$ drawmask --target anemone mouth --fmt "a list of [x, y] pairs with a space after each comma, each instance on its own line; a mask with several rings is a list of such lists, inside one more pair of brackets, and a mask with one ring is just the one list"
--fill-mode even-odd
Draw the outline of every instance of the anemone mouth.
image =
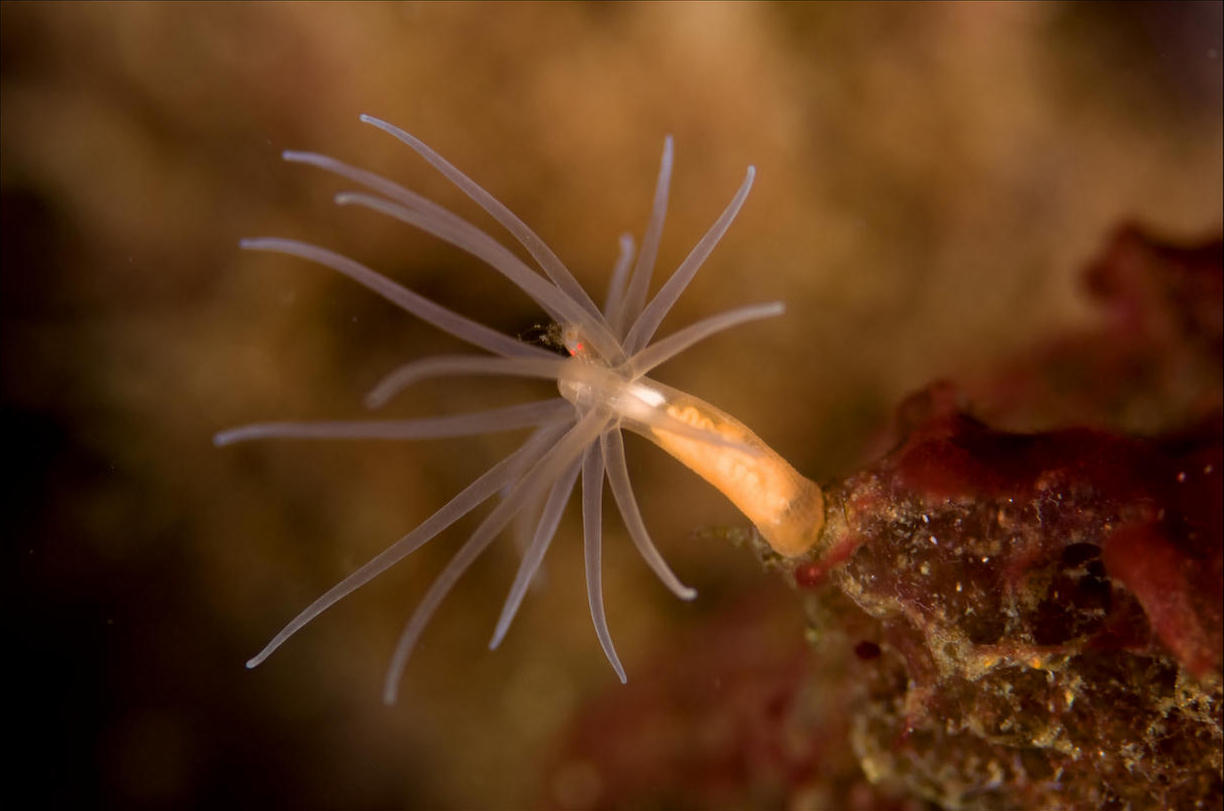
[[534, 428], [518, 449], [494, 465], [420, 525], [343, 579], [299, 613], [246, 665], [253, 668], [318, 615], [395, 564], [485, 502], [501, 496], [424, 595], [401, 634], [387, 674], [383, 698], [394, 703], [401, 674], [423, 629], [454, 583], [513, 520], [535, 525], [489, 645], [494, 649], [502, 641], [556, 533], [564, 507], [581, 476], [585, 565], [589, 608], [598, 641], [621, 682], [627, 680], [606, 621], [601, 582], [602, 494], [606, 480], [634, 545], [658, 578], [678, 597], [691, 600], [697, 592], [678, 581], [649, 537], [630, 482], [620, 430], [656, 431], [712, 447], [733, 447], [748, 455], [759, 451], [736, 437], [676, 418], [664, 408], [667, 394], [644, 375], [701, 340], [738, 324], [781, 314], [781, 303], [742, 307], [708, 318], [651, 343], [658, 327], [739, 212], [755, 178], [752, 166], [728, 206], [652, 298], [647, 296], [665, 219], [673, 164], [673, 138], [666, 137], [650, 215], [636, 259], [632, 236], [622, 234], [603, 308], [599, 308], [553, 251], [504, 205], [416, 137], [380, 119], [363, 114], [361, 120], [393, 136], [414, 150], [503, 226], [528, 252], [538, 268], [532, 268], [490, 235], [445, 208], [381, 176], [317, 153], [286, 151], [285, 161], [315, 166], [363, 188], [335, 195], [337, 205], [357, 205], [414, 226], [475, 256], [519, 287], [560, 325], [556, 338], [571, 357], [506, 336], [421, 296], [356, 261], [311, 243], [273, 237], [244, 239], [241, 248], [294, 256], [337, 271], [440, 329], [490, 354], [483, 356], [439, 356], [412, 361], [390, 372], [366, 397], [366, 406], [377, 409], [420, 380], [438, 376], [497, 375], [554, 380], [563, 396], [488, 411], [426, 419], [256, 423], [223, 431], [213, 438], [217, 445], [272, 438], [323, 439], [430, 439]]

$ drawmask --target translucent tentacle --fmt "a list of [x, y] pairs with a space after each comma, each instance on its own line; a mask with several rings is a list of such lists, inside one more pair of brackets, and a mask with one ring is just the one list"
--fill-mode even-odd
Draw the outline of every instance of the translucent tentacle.
[[[281, 155], [286, 161], [311, 165], [353, 181], [395, 201], [416, 216], [410, 220], [397, 217], [481, 259], [519, 286], [558, 320], [562, 320], [561, 313], [568, 312], [568, 304], [575, 304], [564, 293], [546, 281], [494, 238], [470, 222], [431, 200], [380, 175], [350, 165], [325, 155], [307, 152], [286, 151]], [[339, 204], [358, 202], [347, 195], [339, 195]], [[576, 317], [579, 312], [569, 313]]]
[[598, 640], [606, 657], [622, 683], [627, 683], [627, 676], [616, 652], [607, 623], [604, 606], [602, 586], [601, 553], [602, 527], [602, 502], [604, 471], [604, 463], [600, 446], [594, 443], [587, 448], [583, 458], [582, 485], [585, 566], [589, 607]]
[[[525, 556], [531, 544], [537, 526], [542, 513], [547, 494], [543, 493], [532, 499], [515, 515], [510, 524], [508, 531], [514, 546], [519, 555], [520, 559]], [[537, 571], [529, 587], [536, 588], [543, 584], [546, 574], [545, 567], [541, 566]], [[502, 499], [509, 495], [512, 485], [503, 488]]]
[[293, 635], [337, 602], [377, 577], [425, 544], [487, 499], [507, 483], [519, 475], [523, 467], [538, 460], [560, 432], [560, 426], [546, 426], [536, 431], [518, 450], [495, 465], [417, 527], [353, 572], [314, 601], [285, 626], [261, 651], [245, 664], [249, 668], [256, 667]]
[[630, 329], [624, 341], [625, 351], [634, 355], [648, 344], [663, 319], [727, 230], [745, 201], [755, 176], [755, 167], [749, 166], [745, 179], [726, 208], [681, 264], [646, 307]]
[[436, 220], [426, 213], [373, 195], [357, 192], [342, 192], [333, 198], [338, 205], [359, 205], [419, 228], [475, 256], [503, 274], [546, 310], [556, 320], [579, 327], [587, 338], [608, 357], [619, 359], [624, 357], [620, 345], [602, 321], [602, 314], [596, 318], [516, 257], [490, 236], [478, 230], [459, 229]]
[[486, 190], [459, 170], [419, 139], [400, 128], [370, 115], [361, 115], [360, 119], [386, 132], [412, 148], [507, 229], [528, 251], [536, 260], [549, 278], [570, 298], [602, 321], [603, 317], [590, 297], [551, 249], [520, 219]]
[[609, 283], [605, 303], [604, 311], [607, 318], [611, 321], [614, 313], [620, 308], [625, 292], [628, 270], [633, 257], [634, 247], [634, 241], [631, 234], [626, 233], [621, 235], [618, 241], [619, 247], [619, 253]]
[[632, 540], [645, 561], [669, 590], [682, 600], [693, 600], [697, 594], [696, 590], [682, 584], [668, 566], [650, 538], [640, 514], [631, 486], [624, 454], [623, 440], [619, 431], [614, 430], [604, 434], [602, 438], [602, 449], [606, 461], [608, 478], [612, 491]]
[[299, 257], [330, 268], [348, 277], [430, 324], [462, 340], [496, 354], [508, 357], [544, 357], [551, 354], [539, 347], [525, 344], [439, 305], [400, 285], [371, 269], [349, 258], [317, 246], [291, 239], [275, 238], [252, 238], [240, 240], [242, 249], [280, 253]]
[[555, 379], [565, 359], [550, 353], [550, 357], [533, 358], [499, 358], [493, 357], [444, 355], [425, 358], [402, 365], [384, 377], [366, 397], [366, 406], [372, 409], [381, 407], [400, 391], [424, 379], [442, 376], [473, 375], [498, 375]]
[[491, 650], [499, 646], [515, 616], [528, 587], [539, 567], [556, 532], [565, 506], [573, 490], [581, 464], [576, 461], [570, 469], [564, 472], [551, 489], [532, 541], [522, 560], [489, 644]]
[[785, 310], [781, 301], [738, 308], [707, 318], [683, 328], [663, 339], [652, 344], [636, 354], [628, 362], [635, 376], [645, 374], [654, 368], [681, 353], [697, 343], [720, 332], [747, 322], [781, 315]]
[[400, 420], [271, 422], [246, 425], [219, 432], [214, 437], [214, 445], [221, 446], [247, 441], [277, 438], [306, 439], [382, 439], [405, 440], [446, 438], [497, 432], [547, 423], [559, 418], [570, 411], [571, 405], [561, 397], [489, 410], [445, 417]]
[[638, 318], [644, 305], [657, 254], [666, 215], [673, 160], [673, 139], [669, 134], [665, 140], [652, 208], [651, 216], [644, 234], [642, 248], [635, 265], [623, 306], [612, 322], [612, 326], [617, 335], [623, 337], [632, 323]]
[[400, 678], [417, 640], [435, 611], [455, 583], [513, 517], [537, 493], [550, 487], [561, 473], [579, 457], [582, 451], [605, 427], [606, 417], [593, 412], [580, 420], [527, 472], [506, 498], [490, 512], [431, 585], [402, 632], [390, 665], [384, 686], [384, 702], [395, 703]]

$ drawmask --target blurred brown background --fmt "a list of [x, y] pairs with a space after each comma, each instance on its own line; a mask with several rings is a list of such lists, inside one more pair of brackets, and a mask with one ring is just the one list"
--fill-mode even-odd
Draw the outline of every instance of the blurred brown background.
[[[360, 416], [363, 392], [398, 362], [461, 346], [325, 269], [287, 258], [237, 251], [241, 236], [304, 237], [364, 261], [437, 301], [514, 335], [541, 318], [531, 302], [461, 253], [374, 214], [332, 208], [337, 182], [316, 170], [280, 162], [282, 148], [321, 151], [385, 174], [502, 233], [407, 149], [356, 119], [368, 111], [423, 137], [531, 224], [591, 289], [602, 292], [620, 231], [643, 229], [663, 135], [676, 135], [676, 171], [660, 269], [673, 269], [732, 194], [749, 162], [760, 172], [747, 206], [663, 330], [747, 301], [786, 300], [786, 316], [722, 335], [660, 370], [658, 377], [733, 412], [814, 479], [852, 470], [866, 441], [902, 395], [936, 376], [972, 372], [1047, 335], [1092, 320], [1076, 277], [1116, 223], [1134, 218], [1173, 238], [1200, 238], [1221, 224], [1221, 4], [687, 5], [5, 5], [1, 6], [3, 238], [3, 401], [8, 436], [5, 532], [14, 582], [6, 611], [19, 681], [17, 795], [36, 789], [44, 807], [524, 808], [550, 792], [542, 770], [566, 721], [590, 698], [620, 688], [598, 649], [587, 613], [575, 508], [501, 651], [484, 648], [518, 560], [510, 543], [499, 543], [450, 596], [410, 663], [396, 708], [379, 703], [381, 679], [402, 621], [462, 537], [462, 525], [320, 619], [254, 672], [242, 663], [315, 595], [423, 519], [510, 448], [515, 436], [431, 443], [270, 443], [215, 450], [215, 430], [258, 419]], [[631, 679], [650, 677], [643, 664], [747, 591], [776, 585], [747, 551], [694, 540], [692, 529], [741, 522], [722, 498], [651, 446], [630, 440], [632, 474], [649, 528], [676, 571], [702, 594], [691, 606], [675, 602], [634, 555], [616, 519], [608, 518], [604, 584], [611, 625]], [[539, 387], [479, 379], [425, 384], [393, 409], [401, 415], [445, 414], [541, 394]]]

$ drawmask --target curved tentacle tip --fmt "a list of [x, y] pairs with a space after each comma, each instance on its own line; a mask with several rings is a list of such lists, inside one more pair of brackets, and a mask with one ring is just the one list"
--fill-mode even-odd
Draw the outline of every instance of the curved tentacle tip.
[[388, 385], [389, 379], [394, 379], [388, 376], [379, 381], [363, 398], [363, 404], [369, 410], [378, 410], [386, 404], [396, 392], [398, 390]]
[[388, 680], [384, 687], [382, 698], [383, 704], [388, 707], [393, 706], [398, 702], [398, 684]]
[[218, 447], [224, 447], [262, 437], [262, 424], [247, 424], [217, 432], [213, 437], [213, 446]]
[[279, 645], [274, 646], [268, 645], [257, 654], [246, 661], [245, 666], [248, 669], [253, 669], [261, 665]]
[[394, 127], [388, 122], [373, 115], [367, 114], [359, 114], [359, 120], [363, 123], [371, 125], [388, 132]]

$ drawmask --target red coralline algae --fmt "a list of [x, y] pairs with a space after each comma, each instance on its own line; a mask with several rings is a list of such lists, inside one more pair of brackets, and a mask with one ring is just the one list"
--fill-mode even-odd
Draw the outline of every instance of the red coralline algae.
[[1140, 602], [1156, 635], [1184, 666], [1197, 676], [1204, 676], [1219, 667], [1220, 652], [1215, 642], [1220, 630], [1219, 591], [1208, 581], [1202, 589], [1195, 577], [1196, 572], [1210, 576], [1220, 559], [1200, 561], [1186, 554], [1170, 541], [1156, 524], [1148, 524], [1124, 527], [1111, 533], [1104, 548], [1103, 560], [1108, 572], [1128, 587]]
[[1171, 442], [1135, 439], [1080, 428], [1026, 436], [996, 431], [946, 406], [949, 392], [944, 386], [906, 406], [909, 412], [929, 412], [898, 448], [876, 464], [826, 491], [831, 510], [825, 547], [844, 557], [848, 541], [856, 548], [814, 588], [808, 563], [795, 569], [795, 583], [807, 589], [812, 613], [825, 616], [835, 604], [842, 617], [871, 628], [881, 653], [852, 737], [865, 772], [876, 781], [898, 784], [947, 808], [1129, 808], [1218, 807], [1221, 794], [1221, 636], [1220, 435], [1217, 429]]
[[[1196, 439], [1180, 437], [1172, 443], [1122, 437], [1084, 428], [1028, 435], [997, 432], [960, 413], [945, 410], [914, 429], [904, 444], [878, 465], [854, 478], [848, 495], [852, 512], [869, 520], [848, 517], [845, 535], [861, 545], [880, 532], [871, 519], [906, 505], [918, 512], [919, 533], [928, 532], [930, 564], [947, 556], [969, 521], [980, 531], [973, 543], [993, 549], [997, 581], [983, 586], [990, 592], [1009, 595], [1024, 587], [1033, 568], [1073, 547], [1077, 556], [1101, 556], [1106, 573], [1139, 599], [1158, 637], [1198, 677], [1220, 667], [1221, 594], [1221, 446], [1217, 419], [1203, 426]], [[932, 523], [949, 510], [956, 512], [956, 523], [940, 549], [940, 534]], [[980, 567], [958, 564], [965, 569], [961, 589], [968, 587]], [[837, 557], [846, 557], [845, 543], [834, 534], [829, 539]], [[947, 399], [943, 389], [926, 399]], [[1039, 626], [1033, 631], [1043, 638], [1051, 636]]]
[[[933, 385], [899, 407], [895, 434], [904, 438], [878, 462], [826, 489], [830, 523], [816, 552], [790, 569], [815, 618], [852, 624], [880, 651], [851, 735], [866, 775], [951, 809], [1220, 808], [1224, 800], [1221, 680], [1224, 570], [1221, 403], [1221, 242], [1187, 250], [1160, 244], [1130, 227], [1120, 230], [1087, 279], [1108, 313], [1102, 331], [1058, 340], [984, 381]], [[993, 428], [966, 413], [981, 402], [998, 422], [1024, 425], [1077, 422], [1088, 426], [1021, 433]]]

